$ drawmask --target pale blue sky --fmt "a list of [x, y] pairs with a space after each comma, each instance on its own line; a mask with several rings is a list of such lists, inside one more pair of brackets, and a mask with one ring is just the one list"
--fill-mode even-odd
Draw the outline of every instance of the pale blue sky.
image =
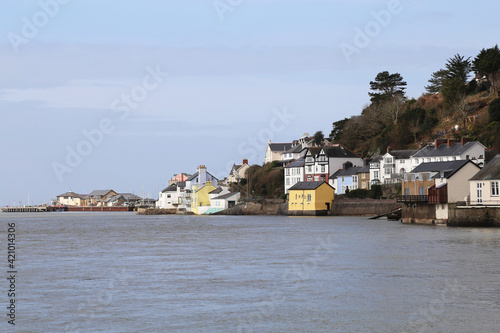
[[[215, 9], [213, 0], [169, 1], [66, 0], [54, 7], [55, 0], [5, 2], [0, 13], [0, 120], [2, 149], [0, 155], [0, 206], [22, 202], [42, 203], [68, 190], [84, 193], [97, 189], [111, 188], [121, 192], [146, 192], [153, 197], [176, 172], [194, 173], [197, 165], [204, 164], [219, 177], [226, 175], [228, 165], [249, 157], [251, 163], [262, 163], [266, 139], [271, 135], [274, 142], [289, 142], [307, 132], [323, 131], [328, 134], [334, 121], [357, 114], [368, 101], [369, 82], [381, 71], [400, 72], [408, 83], [408, 97], [419, 97], [430, 75], [456, 53], [474, 57], [481, 48], [497, 44], [500, 25], [496, 17], [500, 6], [497, 2], [446, 1], [384, 1], [310, 0], [220, 0], [219, 3], [239, 3], [221, 17]], [[169, 73], [123, 120], [112, 109], [113, 102], [140, 86], [148, 73], [147, 67]], [[76, 150], [86, 138], [82, 131], [95, 129], [103, 119], [110, 119], [113, 129], [73, 168], [66, 163], [67, 148]], [[358, 31], [368, 29], [370, 34], [364, 45], [354, 43]], [[276, 128], [276, 110], [294, 115]], [[358, 48], [348, 61], [339, 46], [347, 44]], [[54, 165], [65, 165], [72, 172], [55, 173]], [[11, 42], [14, 38], [23, 38], [16, 51]], [[36, 33], [25, 28], [27, 22], [35, 25]], [[53, 5], [46, 7], [50, 15], [44, 14], [41, 3]], [[383, 16], [389, 8], [396, 8], [390, 16]]]

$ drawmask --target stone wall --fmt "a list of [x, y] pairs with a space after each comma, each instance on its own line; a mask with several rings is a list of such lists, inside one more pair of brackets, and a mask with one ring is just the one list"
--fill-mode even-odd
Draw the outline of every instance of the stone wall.
[[340, 200], [335, 200], [332, 206], [332, 215], [337, 216], [375, 216], [387, 213], [391, 211], [402, 207], [402, 204], [398, 203], [393, 199], [380, 200], [372, 199], [344, 199]]
[[416, 204], [403, 204], [402, 215], [402, 223], [406, 223], [427, 224], [446, 224], [446, 220], [438, 220], [436, 217], [436, 206], [434, 205], [423, 203], [418, 203]]
[[449, 213], [448, 226], [453, 227], [500, 227], [500, 207], [458, 207], [455, 205], [450, 205], [449, 209]]

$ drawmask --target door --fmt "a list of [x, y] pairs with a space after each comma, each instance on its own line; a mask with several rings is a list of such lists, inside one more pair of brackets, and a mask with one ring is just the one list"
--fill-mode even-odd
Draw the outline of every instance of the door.
[[477, 183], [477, 200], [478, 204], [481, 203], [482, 203], [482, 183]]

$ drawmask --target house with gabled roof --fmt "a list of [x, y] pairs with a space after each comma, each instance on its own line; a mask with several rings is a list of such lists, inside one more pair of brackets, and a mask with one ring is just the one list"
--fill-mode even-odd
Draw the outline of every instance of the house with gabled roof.
[[119, 194], [113, 190], [109, 189], [105, 189], [107, 190], [95, 190], [91, 192], [88, 196], [87, 205], [94, 206], [100, 206], [104, 205], [104, 200], [109, 197], [112, 196]]
[[432, 144], [430, 144], [421, 149], [412, 156], [412, 167], [415, 167], [422, 163], [439, 162], [462, 160], [471, 160], [480, 167], [483, 167], [485, 162], [485, 153], [486, 147], [479, 142], [471, 140], [463, 137], [462, 140], [437, 140]]
[[79, 194], [72, 191], [70, 191], [63, 194], [57, 196], [57, 203], [58, 205], [71, 206], [85, 206], [88, 195], [83, 194]]
[[191, 189], [194, 185], [198, 186], [203, 185], [208, 181], [212, 182], [213, 186], [217, 187], [218, 185], [218, 179], [207, 171], [207, 167], [205, 165], [201, 165], [197, 167], [197, 172], [195, 173], [191, 176], [187, 178], [186, 183], [186, 187], [187, 189]]
[[407, 174], [402, 183], [402, 195], [397, 201], [404, 203], [402, 214], [402, 220], [406, 223], [446, 224], [449, 216], [449, 204], [454, 204], [467, 201], [469, 193], [469, 185], [467, 180], [474, 176], [480, 170], [479, 166], [470, 160], [458, 160], [454, 161], [422, 163]]
[[343, 164], [343, 168], [338, 170], [330, 176], [329, 184], [333, 186], [336, 190], [337, 188], [336, 194], [340, 195], [345, 194], [350, 191], [358, 189], [360, 185], [360, 175], [363, 174], [365, 179], [364, 178], [365, 189], [369, 189], [369, 185], [366, 187], [369, 182], [369, 170], [367, 166], [359, 167], [354, 167], [351, 162], [347, 162]]
[[476, 174], [469, 180], [470, 202], [470, 206], [500, 206], [500, 155], [496, 155], [492, 160], [485, 165], [485, 167]]
[[296, 184], [289, 189], [289, 202], [288, 209], [290, 215], [325, 215], [329, 214], [334, 199], [335, 189], [326, 182], [320, 182], [300, 182]]
[[250, 167], [248, 163], [248, 159], [243, 159], [242, 164], [239, 165], [233, 164], [229, 177], [229, 181], [233, 183], [237, 183], [242, 179], [246, 179], [248, 170]]
[[272, 143], [270, 139], [266, 149], [264, 164], [265, 163], [269, 163], [275, 161], [281, 161], [282, 159], [283, 153], [288, 150], [292, 147], [292, 143]]

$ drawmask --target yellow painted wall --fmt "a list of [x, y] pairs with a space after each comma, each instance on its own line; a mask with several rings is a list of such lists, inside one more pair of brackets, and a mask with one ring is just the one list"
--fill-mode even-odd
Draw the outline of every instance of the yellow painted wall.
[[209, 193], [216, 189], [211, 181], [207, 181], [205, 185], [201, 187], [195, 185], [192, 187], [191, 200], [191, 210], [193, 213], [198, 214], [198, 207], [203, 206], [210, 206], [210, 202]]
[[290, 190], [289, 195], [289, 210], [292, 211], [303, 210], [307, 211], [324, 210], [328, 209], [326, 203], [331, 204], [334, 199], [334, 189], [325, 183], [314, 190]]

